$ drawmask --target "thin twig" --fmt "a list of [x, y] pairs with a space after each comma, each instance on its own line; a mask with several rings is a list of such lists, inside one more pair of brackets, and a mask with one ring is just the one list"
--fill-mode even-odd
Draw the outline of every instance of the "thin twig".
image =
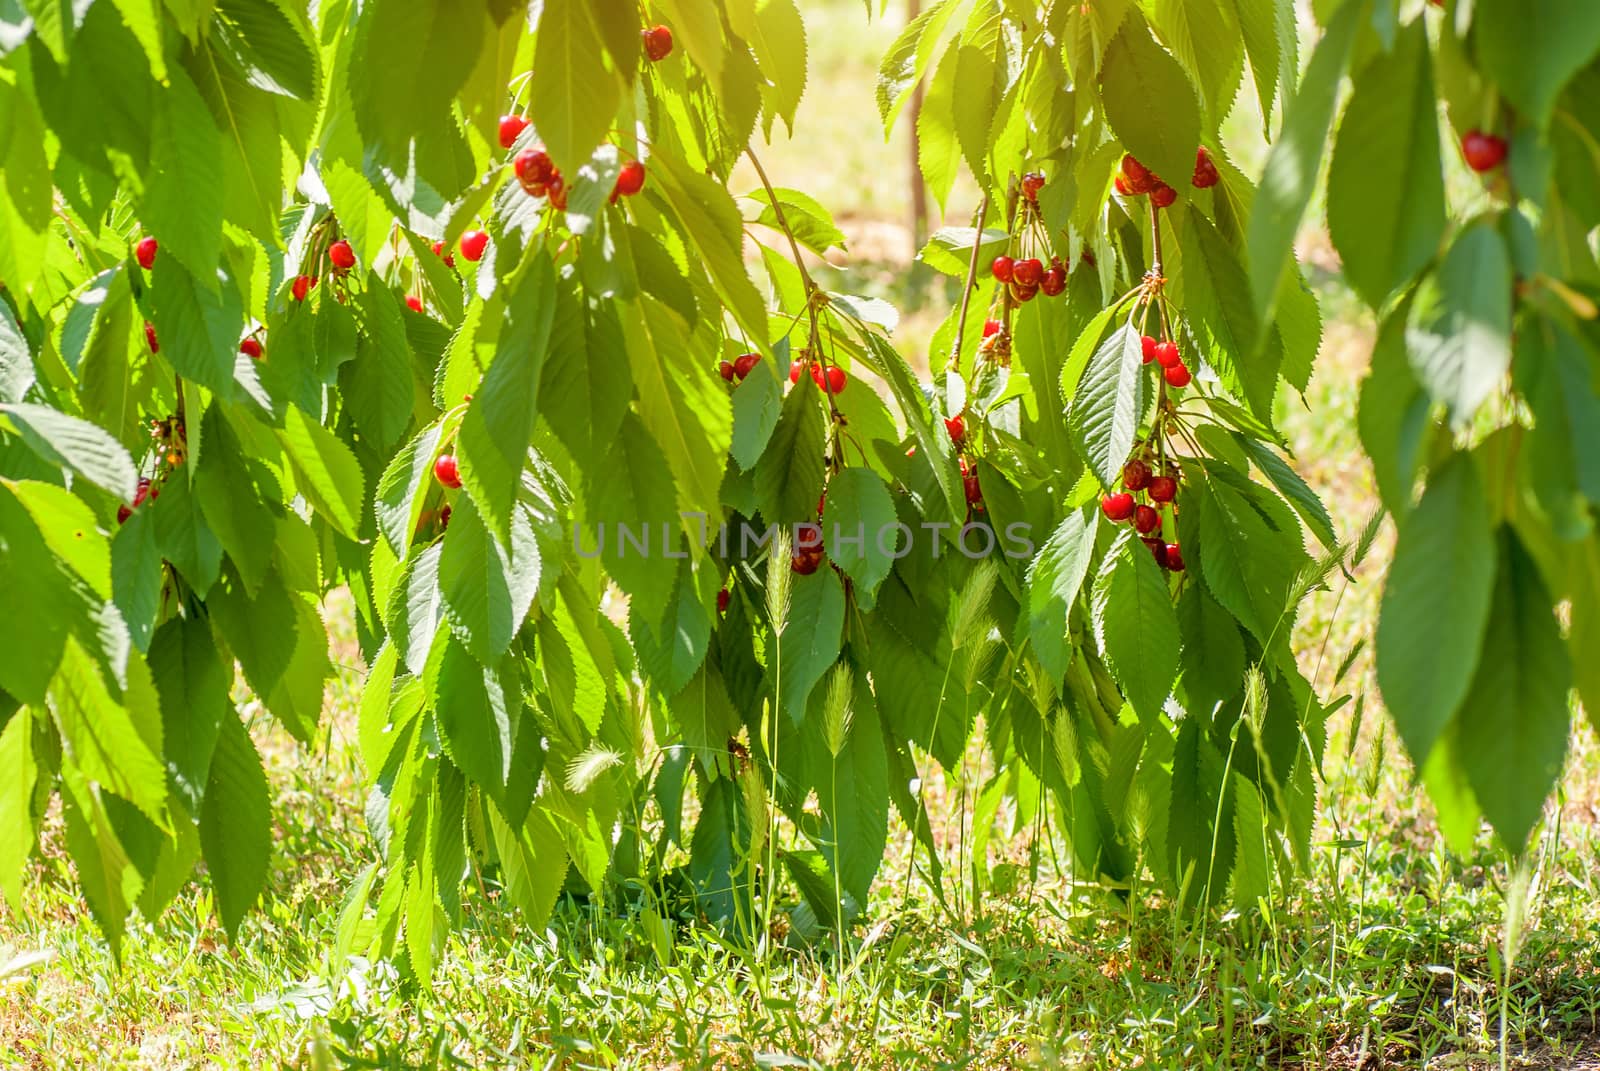
[[971, 297], [976, 285], [984, 227], [991, 196], [986, 192], [975, 215], [975, 236], [963, 289], [956, 330], [947, 369], [959, 371], [960, 358]]

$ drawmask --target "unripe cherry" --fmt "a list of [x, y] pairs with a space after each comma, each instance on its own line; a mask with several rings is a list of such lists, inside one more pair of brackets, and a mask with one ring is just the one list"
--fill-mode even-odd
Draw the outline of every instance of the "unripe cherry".
[[1148, 488], [1149, 497], [1153, 502], [1165, 504], [1173, 501], [1177, 491], [1177, 482], [1173, 477], [1163, 475], [1154, 477], [1150, 481]]
[[434, 475], [441, 484], [449, 488], [456, 489], [461, 488], [461, 481], [458, 462], [456, 456], [449, 454], [443, 454], [436, 461], [434, 465]]
[[473, 262], [477, 262], [482, 258], [489, 240], [487, 233], [481, 230], [474, 230], [463, 234], [460, 241], [461, 252], [466, 259]]
[[529, 125], [528, 120], [523, 116], [512, 114], [499, 116], [498, 135], [501, 148], [510, 149], [524, 129]]
[[1003, 283], [1008, 283], [1013, 280], [1016, 262], [1009, 256], [1002, 255], [995, 257], [991, 264], [991, 273], [996, 280]]
[[1137, 506], [1131, 493], [1123, 492], [1103, 496], [1101, 500], [1102, 511], [1109, 520], [1116, 522], [1124, 521], [1132, 516]]
[[137, 244], [135, 252], [136, 259], [143, 270], [152, 270], [158, 250], [157, 240], [153, 237], [146, 237]]

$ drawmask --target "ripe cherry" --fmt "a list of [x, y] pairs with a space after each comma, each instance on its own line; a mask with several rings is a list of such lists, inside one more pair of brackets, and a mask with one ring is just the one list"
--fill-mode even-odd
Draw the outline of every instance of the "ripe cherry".
[[760, 355], [756, 353], [748, 353], [738, 356], [733, 364], [735, 376], [741, 380], [748, 376], [760, 359]]
[[264, 351], [263, 347], [257, 339], [253, 338], [246, 338], [241, 343], [239, 348], [240, 352], [258, 360], [262, 358]]
[[447, 266], [452, 267], [456, 266], [453, 254], [449, 252], [442, 241], [435, 241], [432, 246], [432, 250], [434, 254], [441, 257]]
[[640, 192], [644, 185], [646, 175], [644, 165], [636, 160], [623, 165], [618, 174], [612, 195], [614, 200], [617, 196], [632, 196]]
[[1148, 364], [1152, 362], [1156, 357], [1158, 343], [1156, 339], [1150, 336], [1141, 336], [1141, 343], [1143, 363]]
[[1159, 209], [1170, 207], [1177, 199], [1176, 190], [1170, 186], [1163, 184], [1157, 187], [1151, 194], [1152, 204]]
[[[798, 384], [801, 375], [805, 372], [805, 361], [797, 360], [791, 363], [789, 375], [789, 379], [792, 384]], [[731, 363], [729, 367], [731, 371]]]
[[1021, 189], [1025, 198], [1030, 201], [1036, 201], [1038, 193], [1045, 184], [1045, 176], [1038, 172], [1030, 172], [1023, 176], [1021, 182]]
[[1160, 513], [1152, 506], [1140, 504], [1136, 507], [1134, 518], [1134, 526], [1142, 534], [1148, 535], [1160, 526]]
[[842, 393], [847, 384], [847, 376], [844, 370], [835, 364], [828, 368], [826, 373], [827, 381], [827, 388], [829, 392], [836, 395]]
[[137, 244], [135, 252], [137, 261], [143, 270], [152, 270], [158, 250], [158, 244], [156, 239], [152, 237], [146, 237]]
[[524, 129], [529, 125], [528, 120], [523, 116], [512, 114], [507, 114], [499, 117], [498, 134], [501, 147], [507, 149], [511, 148]]
[[1499, 166], [1507, 156], [1509, 147], [1504, 139], [1475, 129], [1464, 136], [1462, 143], [1462, 151], [1467, 163], [1475, 172], [1482, 173], [1487, 172]]
[[719, 614], [725, 614], [729, 606], [731, 599], [731, 594], [728, 588], [724, 587], [718, 591], [717, 600], [717, 610]]
[[545, 183], [554, 172], [552, 160], [545, 150], [538, 148], [526, 148], [518, 153], [513, 162], [514, 171], [518, 179], [525, 187], [533, 183]]
[[1010, 287], [1013, 298], [1020, 303], [1025, 303], [1032, 300], [1040, 292], [1037, 284], [1029, 285], [1013, 282]]
[[434, 465], [434, 475], [439, 482], [449, 488], [456, 489], [462, 486], [457, 458], [450, 454], [444, 454], [439, 456]]
[[1154, 502], [1163, 504], [1172, 502], [1176, 496], [1177, 488], [1177, 482], [1173, 477], [1164, 475], [1151, 478], [1148, 488], [1149, 498]]
[[816, 572], [822, 562], [822, 553], [820, 549], [815, 551], [797, 551], [792, 555], [791, 566], [793, 572], [800, 575], [811, 575]]
[[1000, 321], [992, 319], [986, 319], [983, 329], [983, 338], [988, 339], [1000, 331]]
[[1192, 177], [1192, 186], [1203, 189], [1214, 187], [1218, 182], [1220, 177], [1216, 167], [1205, 148], [1200, 146], [1197, 151], [1195, 168]]
[[1192, 380], [1192, 375], [1185, 365], [1180, 364], [1164, 368], [1164, 378], [1169, 386], [1180, 389], [1189, 385]]
[[356, 262], [356, 258], [350, 243], [342, 239], [333, 243], [328, 250], [329, 258], [335, 268], [342, 271], [347, 270], [354, 266]]
[[994, 278], [999, 282], [1008, 283], [1013, 280], [1016, 263], [1010, 256], [1001, 255], [994, 258], [991, 264], [991, 271]]
[[658, 62], [667, 56], [673, 49], [673, 36], [669, 28], [663, 25], [659, 25], [642, 31], [642, 39], [646, 54], [652, 62]]
[[1151, 482], [1152, 472], [1148, 464], [1141, 460], [1135, 459], [1127, 463], [1123, 469], [1122, 478], [1124, 487], [1130, 491], [1138, 491], [1146, 489]]
[[959, 445], [964, 437], [965, 431], [965, 423], [962, 415], [958, 414], [952, 417], [945, 419], [944, 424], [953, 443]]
[[423, 312], [423, 304], [421, 298], [416, 295], [408, 295], [405, 299], [406, 306], [413, 311], [419, 313]]
[[316, 276], [302, 274], [295, 277], [291, 285], [291, 297], [298, 302], [303, 302], [312, 288], [316, 285]]
[[125, 524], [127, 520], [131, 517], [132, 511], [131, 507], [125, 504], [121, 504], [118, 508], [116, 516], [118, 525]]
[[966, 501], [970, 507], [981, 508], [983, 497], [977, 471], [973, 469], [968, 471], [963, 477], [963, 488]]
[[1154, 559], [1158, 565], [1164, 568], [1168, 567], [1167, 553], [1166, 549], [1167, 545], [1161, 538], [1148, 537], [1142, 540], [1151, 551]]
[[1126, 492], [1104, 495], [1101, 500], [1102, 511], [1107, 518], [1115, 522], [1125, 521], [1135, 513], [1136, 505], [1133, 495]]
[[[797, 551], [819, 551], [823, 545], [823, 533], [820, 524], [808, 522], [797, 526], [795, 537]], [[821, 514], [821, 503], [819, 503], [819, 517]]]
[[1124, 156], [1121, 165], [1121, 173], [1125, 178], [1127, 187], [1132, 194], [1138, 195], [1152, 192], [1161, 182], [1154, 174], [1130, 153]]
[[566, 211], [568, 191], [563, 176], [558, 171], [553, 173], [546, 185], [548, 198], [552, 207], [561, 211]]
[[441, 507], [438, 515], [438, 519], [440, 531], [444, 532], [448, 527], [452, 511], [450, 505], [446, 504]]
[[461, 252], [466, 259], [473, 262], [479, 261], [483, 255], [489, 240], [487, 233], [481, 230], [474, 230], [463, 234], [460, 241]]
[[734, 364], [726, 360], [722, 360], [719, 364], [719, 373], [724, 380], [730, 382], [734, 380], [736, 372]]
[[1067, 276], [1063, 267], [1052, 267], [1045, 272], [1040, 284], [1040, 291], [1051, 298], [1057, 296], [1065, 291], [1067, 284]]
[[1114, 176], [1114, 189], [1117, 194], [1124, 197], [1131, 197], [1136, 196], [1131, 185], [1121, 173]]
[[1163, 341], [1156, 344], [1153, 349], [1155, 360], [1164, 368], [1170, 368], [1182, 364], [1181, 357], [1177, 344], [1170, 341]]
[[1021, 260], [1015, 261], [1013, 271], [1013, 281], [1024, 287], [1038, 287], [1042, 282], [1045, 268], [1039, 258], [1026, 258]]
[[156, 341], [156, 331], [155, 326], [147, 319], [144, 323], [144, 339], [145, 345], [149, 346], [151, 353], [161, 353], [161, 344]]
[[1180, 545], [1176, 543], [1166, 544], [1165, 551], [1165, 564], [1168, 569], [1174, 572], [1183, 572], [1186, 568], [1181, 552]]

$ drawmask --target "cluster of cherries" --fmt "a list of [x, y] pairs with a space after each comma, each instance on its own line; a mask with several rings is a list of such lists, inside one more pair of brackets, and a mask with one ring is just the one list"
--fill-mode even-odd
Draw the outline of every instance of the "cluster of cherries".
[[724, 380], [729, 382], [742, 381], [753, 369], [760, 360], [760, 355], [756, 353], [746, 353], [737, 357], [734, 361], [722, 360], [719, 365], [719, 373]]
[[825, 367], [818, 361], [795, 360], [790, 364], [789, 377], [791, 384], [797, 384], [809, 365], [810, 376], [819, 389], [835, 395], [842, 393], [847, 386], [848, 377], [844, 369], [835, 364]]
[[[158, 475], [160, 479], [165, 479], [166, 474], [182, 464], [186, 450], [186, 432], [183, 420], [175, 415], [164, 418], [153, 418], [150, 422], [152, 439], [160, 452], [166, 469]], [[141, 477], [137, 482], [135, 495], [131, 503], [125, 503], [119, 506], [116, 514], [118, 525], [124, 524], [131, 516], [134, 509], [159, 497], [159, 484], [146, 477]]]
[[1180, 389], [1189, 385], [1192, 380], [1191, 372], [1184, 363], [1177, 345], [1169, 340], [1158, 340], [1150, 336], [1142, 336], [1141, 341], [1143, 364], [1157, 363], [1161, 368], [1163, 377], [1169, 386]]
[[[1172, 572], [1182, 572], [1185, 567], [1179, 544], [1166, 542], [1161, 533], [1162, 522], [1161, 507], [1175, 501], [1178, 485], [1175, 474], [1156, 475], [1146, 461], [1134, 458], [1125, 465], [1122, 476], [1124, 491], [1103, 496], [1100, 504], [1105, 517], [1116, 523], [1131, 522], [1159, 565]], [[1148, 501], [1140, 504], [1135, 497], [1141, 491]]]
[[[159, 242], [153, 237], [147, 236], [137, 243], [135, 249], [135, 259], [143, 270], [148, 271], [152, 270], [159, 250]], [[239, 351], [258, 361], [264, 358], [264, 349], [260, 341], [253, 337], [246, 337], [240, 344]], [[144, 327], [144, 332], [149, 351], [153, 354], [159, 353], [159, 341], [154, 326], [146, 320]]]
[[[970, 509], [983, 510], [983, 496], [976, 467], [965, 455], [961, 455], [959, 461], [965, 499]], [[944, 420], [947, 433], [959, 452], [965, 444], [966, 427], [964, 416], [959, 413]], [[986, 338], [991, 333], [987, 330], [988, 324], [993, 323], [998, 330], [998, 323], [989, 320], [986, 324]]]
[[[1013, 300], [1020, 303], [1029, 301], [1042, 292], [1047, 297], [1059, 296], [1067, 289], [1067, 264], [1058, 256], [1051, 255], [1048, 268], [1043, 259], [1033, 255], [1013, 257], [1009, 251], [993, 259], [990, 266], [992, 276], [1000, 283], [1008, 287]], [[1024, 252], [1022, 246], [1027, 245], [1036, 250], [1048, 246], [1048, 237], [1038, 209], [1037, 197], [1046, 180], [1042, 173], [1030, 172], [1021, 179], [1022, 206], [1024, 215], [1016, 252]]]
[[148, 501], [152, 501], [159, 497], [159, 488], [149, 478], [141, 477], [137, 483], [135, 495], [131, 504], [126, 503], [119, 505], [116, 516], [118, 525], [125, 524], [134, 510]]
[[[1119, 171], [1114, 180], [1115, 192], [1124, 197], [1150, 195], [1155, 208], [1167, 208], [1177, 200], [1177, 191], [1129, 153], [1124, 156]], [[1191, 181], [1194, 188], [1205, 189], [1218, 185], [1220, 176], [1205, 147], [1198, 147]]]

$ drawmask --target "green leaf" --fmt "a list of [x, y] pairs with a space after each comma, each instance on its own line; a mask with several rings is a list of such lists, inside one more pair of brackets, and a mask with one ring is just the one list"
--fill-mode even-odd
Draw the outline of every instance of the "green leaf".
[[[611, 440], [600, 463], [585, 470], [586, 523], [577, 549], [580, 556], [591, 558], [598, 554], [612, 580], [635, 601], [649, 620], [660, 620], [670, 596], [674, 574], [653, 559], [666, 553], [659, 543], [667, 533], [673, 533], [673, 546], [681, 552], [681, 528], [673, 475], [659, 447], [634, 412], [627, 413], [620, 432]], [[650, 553], [641, 552], [624, 538], [623, 525], [651, 547]]]
[[147, 650], [155, 624], [163, 582], [161, 547], [152, 509], [142, 508], [135, 511], [111, 538], [111, 554], [113, 600], [128, 628], [134, 646], [141, 651]]
[[1054, 681], [1060, 682], [1066, 673], [1070, 652], [1068, 641], [1068, 621], [1070, 610], [1076, 601], [1093, 555], [1098, 523], [1098, 509], [1092, 505], [1070, 512], [1046, 542], [1029, 567], [1027, 578], [1027, 619], [1030, 639], [1036, 656]]
[[379, 530], [397, 556], [404, 557], [420, 513], [421, 497], [418, 493], [429, 478], [438, 452], [443, 427], [436, 423], [427, 426], [393, 457], [380, 478], [374, 507]]
[[277, 435], [289, 458], [299, 492], [348, 539], [359, 539], [365, 497], [364, 476], [359, 464], [347, 445], [296, 406], [291, 406], [285, 411], [284, 424]]
[[760, 360], [733, 392], [733, 427], [732, 456], [742, 469], [748, 470], [757, 464], [778, 424], [783, 408], [783, 398], [779, 379], [773, 370], [772, 361]]
[[619, 96], [618, 80], [605, 64], [603, 44], [585, 3], [574, 0], [553, 0], [544, 5], [535, 40], [534, 67], [540, 75], [529, 82], [532, 92], [528, 113], [555, 165], [569, 173], [586, 161], [611, 127]]
[[841, 646], [845, 604], [843, 588], [836, 573], [830, 568], [820, 568], [811, 576], [795, 575], [789, 618], [778, 642], [783, 704], [796, 724], [803, 720], [811, 691], [838, 659]]
[[887, 841], [889, 801], [888, 764], [884, 740], [875, 701], [864, 672], [854, 676], [852, 711], [842, 751], [831, 761], [816, 794], [828, 824], [824, 852], [844, 894], [854, 899], [857, 913], [865, 910], [872, 881], [883, 864]]
[[1421, 500], [1410, 514], [1402, 518], [1394, 558], [1384, 589], [1376, 635], [1377, 678], [1386, 704], [1415, 764], [1425, 766], [1434, 744], [1467, 695], [1483, 644], [1495, 587], [1496, 555], [1486, 494], [1472, 457], [1458, 454], [1433, 471]]
[[[936, 270], [953, 277], [964, 278], [970, 266], [973, 242], [979, 239], [979, 232], [971, 227], [943, 227], [933, 234], [918, 255], [918, 260]], [[978, 260], [980, 267], [986, 266], [1003, 251], [1010, 238], [1005, 231], [994, 228], [985, 228], [982, 232]]]
[[881, 478], [869, 468], [846, 468], [834, 474], [828, 484], [827, 506], [822, 525], [828, 557], [854, 580], [857, 597], [867, 606], [871, 605], [877, 588], [891, 572], [899, 533], [893, 526], [897, 519], [893, 501]]
[[1436, 274], [1423, 282], [1413, 305], [1406, 332], [1407, 354], [1418, 381], [1434, 399], [1446, 405], [1456, 426], [1463, 427], [1502, 382], [1511, 360], [1512, 268], [1505, 241], [1489, 221], [1480, 221], [1461, 231], [1445, 256]]
[[499, 666], [482, 664], [449, 634], [434, 648], [425, 676], [429, 703], [434, 708], [439, 734], [452, 761], [474, 783], [480, 785], [498, 804], [505, 805], [507, 785], [512, 776], [517, 724], [523, 706], [514, 674], [502, 673]]
[[880, 373], [891, 388], [920, 454], [927, 458], [944, 499], [943, 510], [925, 500], [918, 505], [929, 519], [962, 519], [966, 512], [965, 497], [954, 456], [954, 448], [942, 422], [936, 424], [927, 399], [903, 357], [886, 341], [875, 334], [867, 334], [865, 341]]
[[1107, 337], [1094, 351], [1071, 399], [1068, 412], [1068, 431], [1104, 488], [1116, 487], [1132, 449], [1143, 408], [1143, 363], [1140, 333], [1131, 321]]
[[288, 10], [271, 0], [218, 0], [211, 26], [213, 35], [228, 56], [239, 68], [250, 85], [267, 92], [309, 102], [316, 101], [320, 77], [316, 53], [302, 26], [289, 15]]
[[25, 443], [46, 462], [70, 469], [125, 502], [131, 502], [136, 490], [137, 475], [131, 457], [123, 446], [98, 426], [45, 405], [14, 403], [0, 405], [0, 415], [7, 417]]
[[156, 693], [142, 659], [128, 660], [128, 689], [116, 695], [95, 660], [74, 639], [68, 638], [60, 667], [50, 685], [49, 706], [66, 748], [85, 777], [139, 808], [153, 822], [164, 824], [167, 792], [166, 777], [160, 757], [162, 749], [161, 718]]
[[1432, 424], [1429, 413], [1430, 403], [1410, 369], [1405, 350], [1405, 324], [1409, 306], [1403, 305], [1381, 324], [1371, 359], [1370, 373], [1362, 380], [1357, 414], [1358, 430], [1362, 445], [1372, 462], [1376, 485], [1384, 505], [1397, 516], [1405, 513], [1413, 504], [1412, 490]]
[[538, 546], [526, 509], [513, 509], [510, 542], [505, 547], [489, 532], [470, 498], [462, 498], [452, 513], [439, 562], [439, 579], [445, 617], [460, 640], [478, 661], [491, 665], [506, 651], [530, 610], [539, 586], [541, 566]]
[[1212, 222], [1198, 212], [1184, 213], [1181, 273], [1189, 315], [1187, 321], [1201, 346], [1205, 358], [1215, 367], [1228, 390], [1245, 400], [1256, 417], [1270, 426], [1281, 353], [1271, 339], [1264, 337], [1250, 299], [1249, 280], [1232, 249]]
[[287, 588], [281, 575], [274, 570], [253, 596], [246, 593], [236, 577], [226, 573], [207, 601], [211, 619], [239, 663], [246, 681], [265, 706], [297, 740], [310, 742], [321, 713], [324, 683], [331, 675], [326, 626], [311, 601]]
[[1568, 699], [1574, 675], [1550, 596], [1532, 559], [1508, 527], [1501, 527], [1499, 562], [1481, 655], [1459, 711], [1455, 738], [1456, 754], [1485, 816], [1510, 851], [1521, 852], [1541, 815], [1543, 803], [1561, 775], [1572, 725]]
[[1258, 320], [1265, 323], [1291, 259], [1298, 230], [1315, 188], [1344, 73], [1349, 62], [1364, 3], [1345, 3], [1328, 23], [1325, 34], [1317, 46], [1293, 101], [1287, 106], [1282, 131], [1270, 151], [1251, 212], [1247, 238], [1250, 278]]
[[783, 222], [799, 243], [821, 256], [831, 248], [844, 249], [847, 237], [838, 228], [830, 212], [816, 200], [800, 191], [778, 186], [770, 195], [764, 187], [745, 195], [763, 206], [755, 222], [776, 230], [784, 230], [778, 219], [777, 208], [783, 211]]
[[1281, 644], [1287, 641], [1292, 621], [1284, 622], [1290, 585], [1306, 558], [1300, 531], [1287, 507], [1281, 510], [1288, 524], [1280, 527], [1262, 512], [1262, 497], [1249, 498], [1240, 488], [1224, 481], [1230, 476], [1245, 488], [1251, 487], [1237, 474], [1223, 469], [1223, 479], [1200, 473], [1188, 493], [1198, 499], [1201, 576], [1212, 595], [1264, 645], [1271, 637]]
[[1140, 718], [1152, 721], [1158, 718], [1178, 672], [1179, 624], [1165, 575], [1146, 547], [1131, 530], [1123, 530], [1107, 556], [1093, 591], [1093, 620], [1097, 639], [1114, 676]]
[[[232, 275], [213, 264], [204, 275], [194, 275], [174, 257], [158, 256], [143, 298], [158, 338], [161, 358], [166, 360], [180, 376], [204, 386], [226, 400], [234, 397], [239, 342], [244, 320], [244, 306]], [[248, 358], [243, 358], [249, 377], [255, 374]]]
[[1243, 913], [1256, 910], [1260, 901], [1271, 893], [1271, 873], [1268, 848], [1268, 831], [1273, 823], [1264, 815], [1261, 797], [1252, 783], [1242, 773], [1235, 773], [1233, 779], [1235, 804], [1235, 832], [1238, 848], [1233, 874], [1234, 907]]
[[656, 622], [644, 617], [630, 616], [629, 627], [640, 666], [666, 696], [677, 695], [694, 677], [706, 658], [712, 627], [711, 615], [707, 607], [711, 597], [708, 589], [710, 570], [701, 570], [698, 575], [686, 561], [673, 570], [675, 583], [664, 620]]
[[929, 190], [942, 212], [958, 174], [961, 160], [961, 148], [954, 125], [955, 87], [960, 50], [958, 42], [952, 42], [942, 55], [917, 114], [916, 123], [918, 162], [920, 170]]
[[239, 719], [231, 716], [224, 718], [212, 757], [199, 823], [201, 846], [216, 895], [217, 912], [231, 940], [236, 940], [241, 921], [263, 891], [270, 867], [272, 843], [269, 789], [258, 752]]
[[1338, 543], [1332, 520], [1320, 498], [1290, 465], [1266, 444], [1238, 432], [1232, 432], [1231, 437], [1273, 484], [1305, 522], [1307, 526], [1325, 548], [1332, 551]]
[[1107, 121], [1125, 148], [1172, 187], [1182, 190], [1193, 171], [1196, 151], [1201, 142], [1200, 104], [1194, 89], [1180, 64], [1155, 41], [1143, 19], [1129, 16], [1106, 49], [1100, 73], [1100, 83]]
[[[182, 67], [169, 68], [169, 85], [158, 97], [151, 149], [150, 171], [145, 177], [145, 194], [139, 210], [144, 225], [159, 241], [163, 257], [180, 264], [208, 289], [213, 289], [222, 247], [223, 204], [222, 137], [215, 120], [193, 81]], [[157, 283], [167, 273], [156, 274]]]
[[982, 177], [988, 175], [991, 132], [1007, 82], [1004, 33], [1000, 9], [992, 0], [981, 0], [974, 4], [967, 24], [956, 43], [956, 66], [952, 91], [952, 113], [957, 140], [972, 174]]
[[161, 554], [203, 598], [219, 577], [223, 553], [222, 545], [204, 518], [199, 501], [187, 479], [180, 473], [177, 478], [167, 480], [153, 490], [159, 490], [159, 498], [141, 506], [138, 512], [150, 512], [153, 518], [157, 544]]
[[[1228, 113], [1238, 92], [1245, 51], [1232, 0], [1156, 0], [1151, 11], [1151, 20], [1162, 32], [1163, 38], [1189, 71], [1203, 98], [1208, 130], [1214, 132]], [[1267, 108], [1270, 113], [1270, 89]]]
[[0, 403], [12, 403], [21, 401], [35, 382], [36, 374], [27, 340], [15, 319], [8, 303], [0, 301]]
[[1516, 108], [1542, 127], [1549, 125], [1558, 96], [1571, 78], [1592, 62], [1600, 48], [1600, 8], [1583, 0], [1477, 0], [1472, 34], [1484, 73], [1495, 83]]
[[233, 706], [229, 695], [233, 677], [232, 666], [222, 662], [210, 630], [201, 621], [171, 618], [156, 633], [149, 650], [150, 669], [160, 696], [166, 766], [173, 785], [190, 812], [200, 812], [215, 748], [224, 721], [233, 719]]
[[15, 913], [22, 911], [22, 880], [25, 866], [35, 844], [35, 824], [33, 810], [34, 787], [37, 770], [33, 754], [34, 718], [31, 712], [26, 710], [11, 716], [0, 729], [0, 767], [9, 772], [0, 787], [0, 891]]
[[385, 617], [390, 636], [407, 668], [415, 675], [421, 675], [443, 614], [439, 574], [443, 543], [436, 543], [421, 549], [405, 563], [405, 570], [392, 592]]
[[767, 93], [770, 97], [770, 110], [784, 119], [792, 133], [795, 114], [806, 85], [807, 45], [804, 22], [794, 0], [738, 0], [725, 6], [730, 26], [751, 47], [768, 85]]
[[560, 833], [553, 821], [543, 810], [535, 809], [529, 813], [524, 824], [518, 828], [510, 827], [496, 809], [489, 810], [490, 826], [504, 872], [507, 894], [523, 914], [525, 924], [536, 930], [543, 927], [555, 905], [567, 876], [569, 858]]
[[[60, 659], [69, 628], [87, 626], [87, 598], [75, 598], [72, 584], [56, 560], [33, 518], [10, 490], [0, 483], [0, 586], [17, 605], [33, 607], [62, 606], [70, 611], [44, 614], [0, 614], [0, 646], [9, 656], [0, 659], [0, 687], [25, 703], [42, 704]], [[76, 620], [70, 610], [78, 610]]]
[[762, 517], [770, 524], [789, 525], [815, 520], [818, 500], [824, 487], [823, 455], [825, 447], [824, 419], [819, 407], [819, 393], [809, 376], [803, 375], [784, 400], [781, 417], [755, 467], [755, 489]]
[[341, 396], [359, 431], [381, 453], [387, 454], [406, 432], [411, 423], [416, 391], [411, 373], [413, 359], [399, 302], [375, 273], [368, 273], [366, 289], [357, 296], [361, 327], [355, 359], [340, 366]]
[[1265, 125], [1270, 126], [1280, 70], [1280, 44], [1277, 28], [1277, 3], [1273, 0], [1223, 0], [1233, 11], [1235, 24], [1239, 27], [1256, 86], [1260, 112]]
[[696, 172], [666, 152], [651, 157], [652, 176], [659, 179], [659, 186], [710, 274], [717, 291], [749, 338], [763, 341], [769, 337], [765, 303], [746, 271], [743, 256], [743, 230], [740, 214], [727, 189], [708, 176]]
[[1341, 122], [1328, 180], [1328, 226], [1350, 284], [1376, 309], [1436, 255], [1445, 227], [1445, 199], [1437, 107], [1424, 22], [1419, 19], [1403, 31], [1391, 52], [1378, 53], [1354, 81], [1356, 88]]
[[923, 78], [946, 24], [961, 5], [951, 0], [935, 0], [905, 26], [880, 62], [875, 91], [880, 116], [887, 136], [891, 133], [897, 117], [917, 85]]

